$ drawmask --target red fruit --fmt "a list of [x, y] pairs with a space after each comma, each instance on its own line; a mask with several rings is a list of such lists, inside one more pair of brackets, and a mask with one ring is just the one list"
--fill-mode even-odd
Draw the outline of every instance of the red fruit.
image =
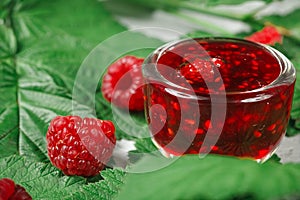
[[140, 111], [144, 109], [144, 104], [143, 93], [142, 89], [143, 83], [142, 69], [141, 67], [144, 59], [133, 56], [126, 56], [121, 58], [108, 67], [107, 73], [103, 77], [102, 88], [101, 88], [104, 98], [113, 103], [114, 105], [124, 109], [128, 109], [134, 111]]
[[0, 180], [0, 200], [8, 200], [9, 197], [14, 193], [15, 187], [15, 183], [11, 180], [7, 178], [4, 178]]
[[185, 65], [180, 68], [181, 75], [185, 77], [187, 82], [188, 82], [191, 84], [196, 84], [206, 82], [212, 82], [214, 79], [214, 65], [212, 62], [196, 58], [194, 61]]
[[6, 178], [4, 178], [0, 180], [0, 200], [32, 200], [31, 196], [30, 196], [22, 186], [18, 185], [15, 184], [13, 180]]
[[266, 26], [260, 31], [256, 32], [249, 36], [244, 39], [246, 39], [255, 42], [257, 42], [269, 45], [273, 45], [276, 43], [282, 43], [282, 36], [278, 30], [273, 26]]
[[31, 196], [30, 196], [22, 186], [18, 185], [16, 185], [15, 190], [15, 191], [12, 196], [10, 196], [9, 200], [32, 200]]
[[82, 118], [78, 116], [58, 116], [51, 121], [51, 122], [46, 135], [48, 152], [49, 158], [53, 165], [62, 170], [65, 175], [75, 175], [87, 177], [97, 175], [104, 167], [110, 158], [116, 143], [116, 139], [114, 134], [115, 130], [113, 123], [108, 121], [90, 118]]

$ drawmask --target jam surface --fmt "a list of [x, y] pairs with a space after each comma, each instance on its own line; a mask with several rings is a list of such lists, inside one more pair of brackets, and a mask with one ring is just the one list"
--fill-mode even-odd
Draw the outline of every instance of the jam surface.
[[280, 73], [281, 68], [276, 57], [262, 46], [258, 46], [252, 43], [244, 42], [216, 40], [215, 41], [196, 40], [192, 42], [184, 42], [181, 44], [165, 50], [158, 60], [158, 69], [162, 76], [163, 76], [170, 81], [182, 86], [193, 87], [194, 92], [208, 92], [212, 93], [226, 89], [226, 92], [240, 92], [253, 90], [268, 85], [276, 79]]
[[[257, 160], [262, 160], [271, 154], [277, 147], [286, 130], [290, 113], [293, 91], [293, 85], [279, 84], [273, 87], [267, 87], [281, 75], [281, 67], [276, 57], [269, 51], [263, 47], [250, 42], [221, 40], [194, 40], [181, 43], [164, 50], [157, 59], [157, 71], [168, 81], [180, 87], [170, 89], [170, 84], [166, 84], [145, 78], [146, 108], [146, 115], [153, 138], [154, 143], [167, 155], [174, 155], [206, 153], [211, 153], [253, 158]], [[199, 96], [225, 94], [225, 101], [215, 103], [209, 98], [188, 98], [180, 94], [183, 92], [191, 92]], [[225, 114], [212, 114], [212, 107], [216, 110], [225, 111]], [[179, 93], [169, 92], [175, 90]], [[179, 88], [189, 88], [183, 90]]]

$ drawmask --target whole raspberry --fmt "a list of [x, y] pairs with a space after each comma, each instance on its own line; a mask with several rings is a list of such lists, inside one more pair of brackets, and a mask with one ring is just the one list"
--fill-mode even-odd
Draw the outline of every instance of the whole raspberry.
[[269, 45], [273, 45], [276, 43], [282, 43], [282, 36], [279, 31], [278, 31], [276, 27], [272, 26], [266, 26], [260, 31], [256, 32], [251, 35], [247, 37], [244, 38], [246, 39], [254, 42], [258, 42], [260, 43]]
[[142, 86], [143, 84], [142, 69], [141, 67], [144, 59], [133, 56], [126, 56], [119, 59], [108, 67], [107, 73], [103, 77], [102, 86], [101, 88], [104, 98], [111, 102], [116, 106], [124, 109], [128, 109], [132, 111], [140, 111], [144, 109], [144, 103]]
[[46, 135], [48, 154], [53, 165], [62, 170], [65, 175], [75, 175], [87, 177], [97, 175], [104, 167], [110, 158], [116, 143], [116, 139], [114, 134], [115, 130], [113, 123], [109, 121], [102, 120], [91, 118], [82, 118], [78, 116], [58, 116], [51, 121], [51, 122]]
[[30, 196], [22, 186], [18, 185], [15, 184], [13, 180], [6, 178], [4, 178], [0, 180], [0, 200], [32, 200], [31, 196]]

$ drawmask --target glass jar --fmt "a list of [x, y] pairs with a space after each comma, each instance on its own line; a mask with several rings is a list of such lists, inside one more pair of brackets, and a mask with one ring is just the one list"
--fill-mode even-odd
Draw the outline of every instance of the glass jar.
[[179, 156], [183, 154], [197, 154], [204, 155], [208, 153], [227, 155], [254, 159], [260, 162], [269, 158], [276, 149], [286, 131], [290, 114], [295, 81], [295, 69], [290, 61], [281, 53], [269, 46], [240, 39], [226, 38], [194, 38], [169, 43], [159, 48], [147, 57], [143, 65], [143, 74], [145, 81], [144, 91], [146, 116], [153, 141], [165, 156]]

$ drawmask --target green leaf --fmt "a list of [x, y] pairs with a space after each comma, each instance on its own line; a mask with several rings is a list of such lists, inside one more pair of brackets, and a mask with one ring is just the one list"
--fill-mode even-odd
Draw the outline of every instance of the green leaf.
[[85, 185], [81, 188], [77, 192], [73, 194], [71, 198], [65, 198], [68, 199], [72, 199], [89, 200], [106, 199], [110, 199], [117, 194], [120, 188], [123, 183], [124, 175], [125, 177], [125, 172], [119, 169], [113, 169], [115, 170], [109, 169], [105, 169], [107, 170], [101, 171], [101, 176], [105, 179], [95, 183], [91, 183], [87, 185]]
[[[98, 84], [100, 78], [96, 75], [106, 69], [110, 63], [104, 63], [113, 54], [121, 53], [119, 57], [125, 53], [146, 57], [153, 49], [142, 49], [144, 44], [148, 44], [155, 48], [161, 45], [161, 41], [147, 37], [138, 33], [132, 33], [131, 38], [119, 42], [110, 46], [105, 46], [105, 52], [97, 55], [96, 62], [86, 68], [83, 72], [79, 72], [80, 66], [89, 53], [99, 42], [103, 42], [108, 37], [125, 30], [122, 26], [116, 23], [100, 2], [92, 0], [85, 1], [75, 0], [70, 4], [62, 0], [48, 1], [41, 2], [36, 0], [24, 1], [19, 0], [6, 4], [8, 13], [5, 17], [5, 21], [11, 22], [11, 26], [0, 25], [0, 36], [4, 36], [0, 41], [0, 57], [9, 58], [0, 62], [0, 82], [2, 94], [0, 108], [1, 119], [0, 130], [0, 147], [7, 150], [0, 150], [0, 157], [16, 154], [25, 155], [37, 161], [48, 161], [45, 136], [49, 123], [56, 115], [70, 115], [76, 107], [76, 114], [84, 116], [93, 116], [95, 107], [97, 116], [102, 119], [109, 119], [115, 122], [110, 104], [103, 99], [100, 88], [95, 91], [90, 91], [84, 86], [94, 84], [92, 80]], [[131, 128], [124, 118], [118, 121], [132, 133], [141, 131], [137, 128]], [[117, 135], [119, 139], [131, 137], [117, 126]], [[81, 73], [84, 77], [80, 83], [76, 83], [77, 93], [74, 97], [75, 78]], [[139, 114], [132, 114], [144, 127], [144, 116]], [[129, 49], [134, 44], [140, 44], [139, 50]], [[96, 95], [96, 105], [92, 104]]]
[[125, 31], [125, 28], [118, 24], [104, 8], [101, 2], [90, 0], [85, 1], [77, 0], [72, 1], [72, 4], [62, 0], [46, 1], [39, 1], [35, 0], [25, 1], [20, 0], [15, 7], [16, 12], [13, 13], [13, 17], [16, 31], [18, 38], [22, 43], [26, 43], [27, 38], [41, 37], [42, 36], [54, 33], [59, 36], [66, 34], [81, 39], [81, 43], [90, 47], [92, 47], [106, 38], [121, 31]]
[[130, 153], [128, 153], [130, 163], [135, 163], [141, 159], [146, 155], [144, 154], [148, 154], [155, 155], [160, 154], [157, 148], [153, 143], [151, 139], [151, 138], [147, 137], [149, 138], [142, 138], [138, 139], [135, 141], [135, 145], [136, 149], [128, 152]]
[[12, 0], [2, 0], [0, 3], [0, 22], [1, 26], [2, 26], [7, 23], [7, 16], [8, 16], [11, 9], [11, 4]]
[[18, 126], [18, 108], [16, 103], [17, 99], [16, 76], [16, 72], [13, 66], [13, 59], [1, 60], [0, 58], [0, 91], [1, 95], [0, 96], [0, 129], [0, 158], [3, 157], [14, 154], [18, 152], [18, 131], [19, 133]]
[[[150, 137], [146, 138], [144, 138], [136, 140], [135, 147], [136, 147], [136, 151], [133, 152], [146, 153], [150, 153], [158, 150], [157, 149], [157, 148], [153, 143]], [[150, 133], [149, 134], [150, 136]]]
[[0, 58], [3, 58], [11, 56], [15, 54], [16, 52], [17, 45], [16, 44], [16, 39], [15, 37], [12, 29], [4, 25], [0, 25], [0, 36], [1, 40], [0, 41]]
[[115, 22], [110, 15], [99, 2], [91, 0], [87, 1], [76, 0], [70, 4], [61, 0], [39, 2], [35, 0], [25, 1], [17, 1], [1, 1], [1, 7], [6, 10], [5, 14], [1, 14], [1, 20], [6, 23], [0, 25], [0, 89], [1, 93], [0, 102], [0, 158], [15, 154], [26, 155], [35, 161], [48, 161], [46, 150], [46, 144], [45, 135], [50, 121], [57, 115], [70, 115], [74, 107], [84, 115], [91, 115], [93, 109], [72, 100], [72, 94], [75, 76], [81, 63], [89, 51], [99, 42], [113, 34], [125, 29]]
[[[282, 165], [276, 162], [268, 162], [263, 164], [259, 164], [253, 161], [247, 160], [240, 160], [235, 158], [209, 155], [202, 159], [195, 155], [193, 156], [184, 156], [180, 158], [174, 158], [173, 163], [166, 167], [156, 171], [139, 174], [131, 173], [126, 176], [125, 183], [120, 192], [117, 199], [210, 199], [233, 199], [239, 197], [252, 197], [249, 199], [279, 199], [291, 194], [295, 195], [299, 195], [300, 187], [300, 164], [288, 164]], [[155, 165], [155, 163], [161, 163], [166, 161], [166, 158], [159, 158], [147, 157], [135, 166], [132, 166], [131, 171], [138, 169], [149, 169], [149, 165]]]
[[33, 199], [44, 199], [42, 200], [51, 199], [58, 199], [70, 197], [72, 193], [76, 192], [85, 181], [83, 178], [77, 177], [61, 177], [60, 172], [49, 164], [36, 163], [28, 160], [23, 157], [17, 156], [12, 156], [0, 160], [0, 179], [5, 177], [14, 180], [16, 184], [23, 186]]

